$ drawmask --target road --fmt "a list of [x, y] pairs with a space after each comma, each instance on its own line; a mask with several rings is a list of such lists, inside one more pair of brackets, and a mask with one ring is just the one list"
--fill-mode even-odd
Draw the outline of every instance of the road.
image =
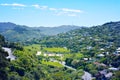
[[10, 55], [5, 58], [12, 60], [15, 60], [16, 57], [13, 55], [11, 48], [3, 47], [1, 48], [4, 49], [7, 53], [8, 51], [8, 55]]
[[65, 67], [69, 68], [69, 69], [77, 71], [76, 70], [76, 69], [72, 67], [65, 65], [65, 62], [58, 62], [61, 64]]
[[[89, 73], [85, 71], [84, 70], [84, 75], [82, 77], [83, 80], [92, 80], [92, 75]], [[67, 63], [63, 62], [65, 61], [61, 62], [57, 60], [53, 60], [51, 61], [58, 62], [63, 65], [63, 66], [75, 71], [76, 71], [76, 69], [70, 66], [64, 65]]]
[[92, 75], [89, 73], [85, 71], [84, 70], [84, 75], [82, 77], [83, 80], [92, 80]]
[[[85, 71], [84, 70], [84, 75], [82, 77], [83, 80], [92, 80], [92, 75], [89, 73]], [[65, 62], [58, 62], [61, 64], [65, 67], [69, 68], [69, 69], [77, 71], [76, 70], [76, 69], [72, 67], [65, 65]]]

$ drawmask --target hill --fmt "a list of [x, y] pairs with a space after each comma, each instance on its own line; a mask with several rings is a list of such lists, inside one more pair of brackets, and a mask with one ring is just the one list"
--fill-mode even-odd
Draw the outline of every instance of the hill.
[[41, 41], [42, 44], [47, 46], [48, 47], [66, 47], [72, 51], [73, 52], [81, 52], [86, 50], [86, 51], [90, 49], [90, 50], [94, 50], [93, 49], [97, 52], [97, 50], [100, 50], [101, 48], [108, 49], [112, 51], [114, 49], [115, 51], [115, 48], [120, 46], [120, 22], [108, 22], [110, 23], [106, 23], [102, 25], [90, 27], [81, 27], [81, 29], [72, 30], [68, 32], [60, 34], [59, 34], [56, 36], [44, 38], [45, 39]]
[[49, 35], [56, 35], [56, 34], [68, 32], [68, 31], [81, 28], [80, 26], [70, 25], [60, 25], [62, 26], [52, 27], [39, 27], [35, 29], [42, 31], [41, 32], [42, 34]]
[[29, 40], [36, 38], [34, 39], [38, 39], [45, 36], [46, 34], [46, 36], [49, 35], [54, 35], [65, 32], [75, 29], [80, 28], [79, 26], [75, 26], [67, 25], [68, 26], [65, 25], [57, 27], [30, 27], [22, 25], [17, 25], [13, 23], [8, 22], [6, 23], [0, 23], [0, 33], [9, 41], [22, 42], [27, 41], [31, 41]]

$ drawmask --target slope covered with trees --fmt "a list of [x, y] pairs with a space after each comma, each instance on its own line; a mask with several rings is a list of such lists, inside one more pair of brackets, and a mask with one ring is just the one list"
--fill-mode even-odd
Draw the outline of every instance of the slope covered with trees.
[[[59, 64], [61, 63], [56, 62], [48, 62], [49, 58], [48, 57], [40, 56], [36, 56], [37, 51], [41, 50], [40, 49], [40, 45], [36, 45], [35, 43], [35, 45], [23, 46], [23, 47], [16, 43], [10, 43], [5, 41], [4, 37], [0, 35], [0, 80], [57, 80], [55, 79], [60, 80], [67, 79], [65, 80], [81, 79], [82, 74], [83, 76], [83, 71], [81, 70], [75, 71], [67, 68], [62, 65]], [[14, 53], [13, 55], [17, 56], [15, 60], [11, 60], [11, 61], [5, 58], [8, 56], [8, 53], [3, 50], [2, 48], [3, 46], [10, 47]], [[47, 64], [49, 63], [49, 65]]]
[[80, 29], [73, 30], [65, 33], [59, 34], [56, 36], [49, 37], [43, 38], [45, 39], [41, 41], [42, 44], [47, 46], [48, 47], [66, 47], [72, 51], [73, 52], [83, 52], [81, 51], [86, 50], [86, 54], [87, 54], [87, 50], [91, 50], [91, 54], [92, 52], [94, 53], [93, 49], [94, 50], [96, 51], [96, 52], [102, 48], [109, 49], [112, 53], [113, 48], [114, 50], [118, 47], [120, 46], [120, 22], [109, 22], [111, 23], [107, 23], [100, 26], [87, 27], [83, 27]]
[[54, 35], [65, 32], [75, 29], [80, 28], [79, 26], [64, 25], [63, 26], [53, 27], [30, 27], [22, 25], [17, 25], [13, 23], [7, 22], [9, 23], [0, 23], [0, 32], [3, 36], [4, 35], [5, 38], [9, 41], [16, 42], [20, 42], [31, 41], [33, 39], [38, 39], [44, 37], [46, 34], [46, 36], [50, 35]]
[[[120, 47], [120, 22], [110, 22], [102, 25], [90, 27], [83, 27], [80, 29], [73, 30], [65, 33], [59, 34], [57, 36], [47, 37], [43, 39], [38, 41], [41, 45], [49, 48], [56, 47], [63, 47], [68, 49], [69, 51], [70, 49], [70, 53], [76, 55], [75, 53], [79, 53], [83, 54], [84, 57], [78, 59], [74, 58], [74, 56], [66, 58], [65, 60], [66, 64], [67, 65], [71, 66], [77, 69], [83, 69], [86, 71], [90, 72], [92, 75], [92, 76], [96, 77], [97, 80], [106, 79], [105, 75], [102, 74], [102, 70], [103, 72], [105, 71], [109, 72], [115, 75], [112, 75], [112, 77], [109, 77], [113, 80], [115, 79], [118, 80], [120, 75], [117, 73], [119, 73], [120, 65], [120, 56], [119, 52], [115, 51]], [[110, 67], [114, 67], [118, 69], [117, 71], [113, 71], [109, 70]]]
[[2, 49], [1, 45], [2, 47], [5, 43], [5, 40], [3, 36], [1, 34], [0, 36], [0, 79], [3, 80], [7, 80], [8, 79], [7, 75], [8, 77], [6, 67], [8, 66], [9, 62], [6, 58], [8, 56], [7, 52], [6, 52], [3, 50]]

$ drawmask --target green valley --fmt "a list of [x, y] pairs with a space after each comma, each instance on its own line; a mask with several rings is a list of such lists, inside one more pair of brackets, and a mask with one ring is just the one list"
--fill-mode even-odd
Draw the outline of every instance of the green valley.
[[[36, 33], [40, 35], [41, 35], [41, 32], [39, 33], [26, 27], [20, 27], [14, 28], [14, 31], [12, 29], [8, 30], [7, 28], [3, 29], [4, 30], [2, 33], [8, 32], [10, 37], [11, 35], [12, 37], [11, 30], [12, 30], [13, 33], [15, 30], [20, 35], [16, 34], [20, 37], [16, 37], [15, 40], [19, 39], [20, 43], [18, 43], [19, 41], [12, 41], [6, 37], [7, 41], [3, 36], [0, 35], [0, 54], [2, 57], [0, 58], [1, 62], [0, 63], [2, 66], [0, 69], [0, 78], [4, 80], [83, 80], [86, 75], [90, 77], [90, 79], [100, 80], [103, 79], [118, 80], [120, 75], [119, 76], [120, 62], [120, 22], [110, 22], [102, 25], [90, 27], [82, 27], [78, 29], [71, 30], [67, 32], [54, 35], [50, 36], [51, 35], [42, 37], [41, 36], [37, 37]], [[16, 57], [15, 60], [5, 59], [9, 55], [1, 48], [4, 47], [11, 48], [12, 51], [14, 56]], [[26, 41], [22, 40], [26, 36], [30, 38]], [[32, 37], [31, 37], [34, 32], [36, 36]], [[12, 38], [14, 39], [15, 38], [11, 37], [12, 40]], [[25, 36], [22, 35], [25, 34]], [[2, 74], [5, 73], [4, 75]]]

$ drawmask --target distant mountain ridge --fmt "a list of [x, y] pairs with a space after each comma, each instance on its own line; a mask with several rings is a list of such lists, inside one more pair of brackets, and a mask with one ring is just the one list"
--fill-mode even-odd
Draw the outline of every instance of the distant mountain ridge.
[[9, 22], [0, 22], [0, 35], [1, 33], [4, 37], [5, 36], [6, 39], [10, 41], [14, 41], [19, 42], [24, 41], [22, 42], [33, 39], [34, 38], [36, 38], [37, 39], [42, 37], [46, 35], [46, 36], [50, 35], [48, 36], [52, 35], [56, 35], [60, 33], [64, 33], [68, 31], [80, 28], [82, 27], [71, 25], [64, 25], [56, 27], [30, 27], [23, 25], [19, 25]]
[[3, 32], [7, 30], [14, 29], [17, 25], [13, 23], [8, 22], [4, 23], [6, 22], [1, 22], [0, 25], [0, 32]]
[[36, 27], [36, 29], [41, 31], [42, 34], [49, 35], [56, 35], [56, 34], [68, 32], [68, 31], [81, 28], [80, 26], [70, 25], [60, 25], [62, 26], [52, 27]]

